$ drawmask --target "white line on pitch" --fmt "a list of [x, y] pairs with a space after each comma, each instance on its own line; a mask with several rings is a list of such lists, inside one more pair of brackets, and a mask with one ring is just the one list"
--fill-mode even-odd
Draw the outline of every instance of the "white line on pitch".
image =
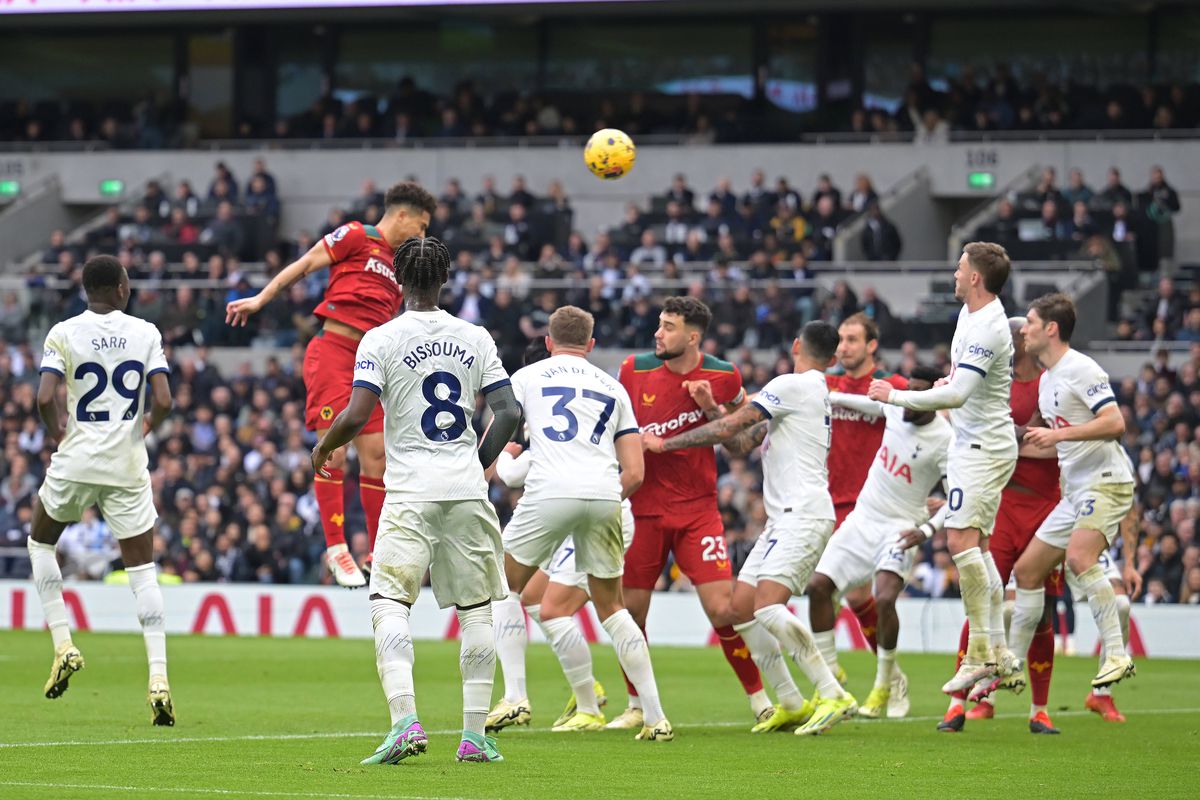
[[[213, 742], [305, 740], [364, 737], [377, 737], [384, 735], [382, 731], [319, 732], [300, 734], [264, 734], [200, 737], [177, 737], [95, 740], [0, 742], [0, 749], [78, 746], [110, 746], [152, 744], [176, 744]], [[680, 724], [678, 730], [699, 729], [713, 729], [751, 726], [750, 722], [743, 720]], [[1162, 708], [1164, 709], [1126, 710], [1129, 715], [1142, 716], [1189, 714], [1200, 714], [1200, 708]], [[873, 725], [878, 724], [924, 723], [942, 721], [942, 716], [919, 716], [888, 720], [851, 720], [856, 723]], [[1055, 711], [1052, 717], [1089, 717], [1093, 712], [1082, 710]], [[512, 728], [510, 734], [522, 735], [552, 732], [550, 728]], [[1025, 719], [1028, 715], [1023, 712], [996, 713], [994, 719]], [[429, 735], [445, 736], [460, 734], [461, 728], [427, 731]]]
[[392, 794], [386, 795], [319, 792], [298, 792], [210, 788], [172, 787], [153, 787], [126, 785], [67, 783], [0, 781], [0, 786], [55, 789], [104, 790], [133, 792], [188, 794], [202, 794], [242, 796], [309, 798], [349, 798], [353, 800], [468, 800], [460, 797], [438, 797]]

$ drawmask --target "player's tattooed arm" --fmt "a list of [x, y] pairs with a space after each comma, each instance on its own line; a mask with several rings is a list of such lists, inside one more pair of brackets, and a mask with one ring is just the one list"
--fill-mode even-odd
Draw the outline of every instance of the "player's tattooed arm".
[[323, 467], [335, 451], [349, 443], [354, 439], [365, 425], [379, 400], [379, 396], [373, 390], [360, 386], [354, 386], [347, 406], [335, 419], [323, 438], [318, 441], [311, 454], [311, 462], [315, 472], [321, 475], [325, 475]]
[[504, 385], [488, 393], [486, 399], [493, 416], [493, 420], [484, 435], [477, 452], [481, 464], [485, 470], [489, 470], [511, 439], [521, 420], [521, 412], [511, 385]]
[[[667, 452], [675, 450], [707, 446], [724, 443], [755, 425], [765, 421], [764, 414], [756, 405], [748, 404], [735, 412], [702, 426], [665, 440], [658, 440], [659, 452]], [[654, 437], [648, 437], [647, 442], [647, 449], [655, 450]]]
[[740, 458], [747, 456], [755, 450], [766, 438], [768, 423], [764, 421], [755, 424], [723, 443], [724, 450], [732, 456]]

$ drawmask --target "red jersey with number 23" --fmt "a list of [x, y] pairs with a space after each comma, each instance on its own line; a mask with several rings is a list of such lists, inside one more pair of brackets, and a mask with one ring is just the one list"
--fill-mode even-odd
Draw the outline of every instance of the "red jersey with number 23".
[[[831, 445], [828, 458], [829, 489], [835, 507], [853, 507], [866, 479], [882, 441], [886, 423], [883, 416], [869, 416], [848, 408], [833, 406], [831, 432]], [[846, 374], [825, 374], [829, 390], [847, 394], [866, 395], [871, 382], [876, 379], [886, 380], [898, 389], [908, 389], [905, 377], [878, 370], [857, 379]]]
[[[696, 369], [686, 374], [674, 373], [652, 353], [628, 356], [621, 365], [619, 378], [630, 397], [640, 429], [666, 439], [705, 424], [708, 420], [682, 384], [686, 381], [706, 380], [710, 383], [714, 400], [722, 405], [739, 401], [745, 397], [740, 372], [732, 363], [705, 354]], [[680, 508], [680, 504], [693, 504], [697, 501], [710, 501], [715, 505], [717, 472], [715, 455], [711, 448], [701, 447], [656, 454], [647, 452], [645, 456], [645, 477], [641, 488], [630, 497], [635, 516], [655, 516], [689, 510]]]
[[403, 296], [393, 268], [393, 248], [375, 226], [352, 222], [341, 226], [323, 237], [323, 244], [332, 261], [329, 274], [329, 283], [324, 296], [313, 312], [318, 318], [338, 321], [364, 333], [395, 318], [401, 307]]

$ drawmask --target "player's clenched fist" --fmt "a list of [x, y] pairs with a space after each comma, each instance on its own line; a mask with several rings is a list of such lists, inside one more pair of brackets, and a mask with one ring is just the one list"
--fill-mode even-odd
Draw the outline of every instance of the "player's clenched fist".
[[226, 323], [233, 326], [245, 326], [250, 316], [259, 311], [265, 303], [264, 295], [260, 293], [250, 297], [232, 301], [227, 304], [227, 310]]
[[717, 405], [713, 396], [711, 383], [707, 380], [682, 381], [682, 386], [688, 391], [691, 398], [701, 410], [707, 411], [713, 408]]
[[871, 382], [867, 393], [869, 398], [877, 402], [888, 402], [892, 391], [895, 387], [888, 381], [880, 379], [876, 379]]
[[643, 449], [653, 453], [660, 453], [664, 452], [663, 446], [664, 440], [660, 437], [651, 433], [645, 432], [641, 434]]

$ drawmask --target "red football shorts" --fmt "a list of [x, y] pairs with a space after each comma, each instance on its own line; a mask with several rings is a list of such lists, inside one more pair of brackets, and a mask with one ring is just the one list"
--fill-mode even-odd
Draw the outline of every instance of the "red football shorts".
[[697, 501], [700, 510], [660, 516], [635, 516], [635, 532], [632, 544], [626, 554], [622, 584], [626, 588], [652, 590], [666, 565], [669, 553], [673, 552], [676, 564], [694, 585], [732, 579], [732, 568], [726, 549], [722, 519], [716, 505], [710, 501]]
[[[993, 532], [989, 540], [989, 548], [1003, 582], [1007, 583], [1017, 561], [1033, 538], [1036, 531], [1057, 505], [1057, 501], [1048, 499], [1036, 494], [1009, 487], [1003, 490]], [[1046, 581], [1046, 593], [1055, 597], [1062, 595], [1062, 581], [1058, 569]]]
[[[358, 342], [352, 338], [325, 331], [311, 340], [306, 348], [303, 366], [303, 379], [306, 390], [306, 427], [311, 431], [325, 430], [330, 427], [334, 419], [348, 404], [352, 389], [353, 375]], [[384, 419], [382, 403], [378, 403], [361, 433], [382, 433]]]

